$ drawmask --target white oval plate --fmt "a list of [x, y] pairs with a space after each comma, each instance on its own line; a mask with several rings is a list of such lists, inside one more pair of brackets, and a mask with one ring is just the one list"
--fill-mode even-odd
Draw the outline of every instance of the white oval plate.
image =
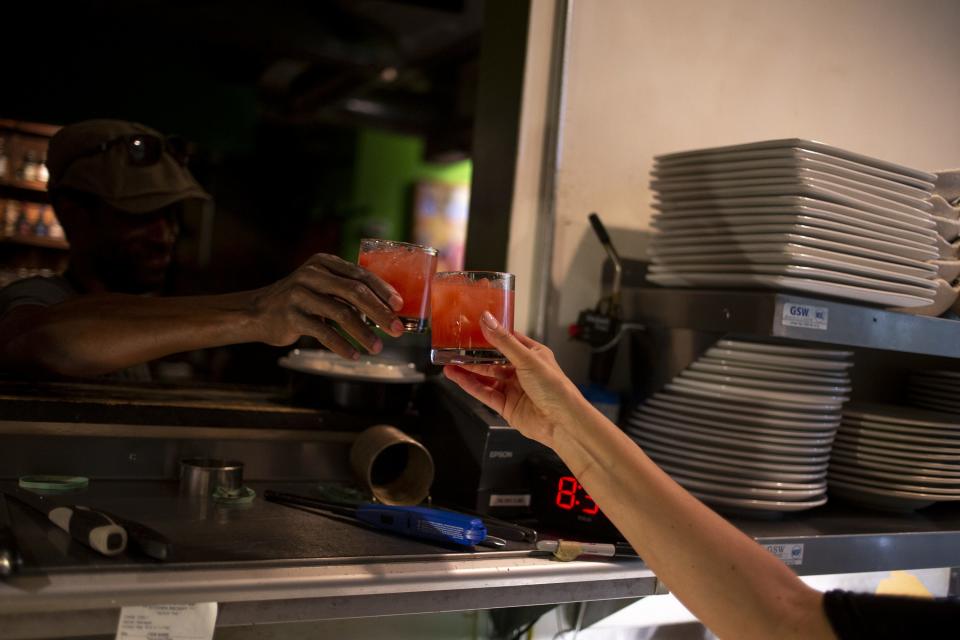
[[784, 410], [735, 402], [728, 398], [717, 400], [690, 395], [685, 393], [658, 392], [653, 398], [671, 403], [672, 408], [679, 410], [688, 406], [719, 411], [719, 415], [732, 413], [791, 421], [795, 424], [804, 424], [813, 425], [818, 423], [830, 426], [839, 426], [840, 414], [811, 413], [804, 411]]
[[725, 377], [737, 377], [773, 381], [784, 383], [818, 384], [823, 386], [845, 388], [847, 380], [820, 374], [798, 374], [749, 366], [745, 363], [733, 364], [721, 364], [728, 361], [716, 360], [712, 358], [701, 358], [689, 366], [687, 372], [703, 373]]
[[[776, 397], [768, 394], [754, 393], [747, 393], [732, 387], [707, 383], [701, 383], [695, 384], [695, 381], [677, 378], [665, 386], [665, 390], [692, 395], [697, 395], [709, 398], [774, 408], [783, 408], [823, 414], [839, 414], [842, 408], [843, 400], [839, 399], [834, 401], [826, 402], [788, 400], [783, 397]], [[789, 394], [780, 394], [780, 396], [786, 396]]]
[[733, 208], [707, 207], [701, 209], [660, 211], [651, 219], [651, 225], [657, 229], [675, 229], [698, 228], [708, 224], [728, 225], [733, 224], [750, 224], [755, 220], [775, 218], [782, 220], [789, 217], [812, 224], [814, 220], [879, 231], [889, 227], [892, 234], [921, 242], [928, 242], [934, 239], [937, 233], [935, 229], [915, 225], [911, 216], [906, 220], [880, 216], [835, 205], [836, 209], [830, 209], [830, 203], [810, 200], [814, 205], [737, 207]]
[[845, 475], [857, 477], [862, 477], [866, 480], [873, 478], [890, 482], [902, 481], [908, 484], [952, 487], [956, 487], [960, 494], [960, 477], [950, 478], [927, 475], [919, 475], [901, 472], [881, 471], [855, 463], [849, 463], [832, 456], [829, 468]]
[[675, 205], [686, 206], [694, 205], [700, 207], [707, 205], [712, 201], [733, 198], [800, 195], [833, 202], [882, 215], [890, 215], [894, 213], [914, 215], [919, 219], [930, 216], [929, 212], [932, 207], [931, 203], [908, 198], [909, 202], [880, 195], [855, 187], [835, 183], [816, 178], [800, 178], [793, 180], [788, 180], [775, 184], [751, 186], [738, 186], [712, 190], [708, 192], [701, 190], [664, 193], [653, 192], [661, 207], [654, 208], [669, 209]]
[[785, 472], [796, 473], [813, 473], [826, 470], [829, 460], [829, 456], [806, 457], [790, 455], [779, 455], [739, 450], [720, 449], [716, 446], [710, 446], [682, 441], [645, 430], [640, 430], [628, 425], [625, 430], [636, 438], [641, 445], [647, 442], [669, 447], [676, 453], [689, 451], [710, 454], [717, 460], [728, 463], [736, 463], [745, 465], [760, 464], [765, 465], [776, 464], [781, 465]]
[[668, 443], [647, 439], [642, 443], [640, 437], [635, 434], [629, 435], [645, 451], [651, 451], [660, 455], [665, 454], [701, 462], [711, 462], [729, 467], [733, 466], [740, 470], [740, 474], [749, 476], [750, 473], [763, 474], [776, 473], [778, 479], [789, 480], [802, 479], [819, 479], [824, 478], [828, 467], [828, 462], [812, 464], [792, 464], [778, 460], [772, 461], [759, 460], [755, 457], [749, 460], [735, 458], [725, 459], [717, 454], [715, 449], [707, 448], [705, 452], [702, 448], [693, 449]]
[[733, 438], [721, 435], [699, 433], [689, 428], [683, 428], [677, 425], [658, 424], [648, 419], [641, 420], [629, 420], [627, 428], [644, 437], [655, 436], [672, 439], [687, 446], [713, 446], [716, 450], [728, 455], [746, 458], [763, 455], [779, 456], [800, 465], [809, 459], [818, 462], [828, 460], [830, 455], [830, 447], [793, 447], [746, 440], [742, 438]]
[[852, 390], [851, 386], [789, 382], [782, 382], [742, 376], [716, 374], [699, 371], [692, 369], [687, 369], [679, 377], [719, 384], [738, 386], [746, 388], [766, 389], [776, 391], [791, 391], [799, 393], [814, 394], [821, 393], [829, 396], [841, 394], [849, 394]]
[[814, 169], [796, 168], [776, 175], [762, 176], [740, 176], [718, 179], [711, 176], [697, 178], [693, 180], [672, 178], [656, 179], [649, 183], [655, 197], [663, 202], [729, 197], [741, 195], [776, 193], [795, 193], [798, 187], [817, 189], [846, 198], [858, 200], [862, 203], [908, 213], [912, 211], [928, 212], [933, 208], [928, 199], [931, 193], [903, 186], [893, 188]]
[[835, 437], [833, 445], [833, 451], [839, 451], [849, 456], [870, 455], [901, 460], [904, 465], [912, 464], [922, 466], [942, 465], [946, 468], [955, 468], [960, 471], [960, 457], [953, 455], [926, 453], [919, 453], [898, 449], [894, 449], [863, 444]]
[[900, 280], [858, 275], [843, 271], [796, 265], [769, 265], [749, 264], [699, 264], [693, 267], [670, 265], [651, 265], [648, 271], [650, 280], [655, 281], [653, 276], [660, 276], [678, 282], [677, 286], [688, 286], [682, 279], [691, 278], [702, 280], [701, 275], [706, 273], [715, 278], [728, 274], [735, 277], [745, 274], [752, 276], [802, 278], [820, 282], [834, 283], [846, 286], [861, 287], [867, 290], [916, 296], [922, 298], [936, 298], [938, 282], [934, 280], [921, 280], [917, 283], [906, 283]]
[[722, 495], [737, 498], [773, 500], [781, 500], [787, 502], [792, 502], [816, 499], [826, 494], [826, 485], [822, 489], [798, 491], [771, 489], [766, 489], [758, 487], [745, 487], [716, 482], [699, 480], [679, 473], [675, 474], [668, 474], [679, 484], [689, 491], [708, 491], [715, 495]]
[[739, 431], [720, 431], [671, 418], [664, 418], [648, 414], [628, 419], [629, 423], [640, 428], [647, 428], [668, 435], [677, 435], [687, 439], [720, 444], [752, 451], [757, 450], [778, 453], [808, 455], [829, 454], [832, 438], [825, 441], [791, 439]]
[[712, 346], [705, 355], [712, 358], [737, 361], [757, 365], [774, 366], [782, 368], [790, 372], [800, 372], [809, 373], [823, 371], [845, 372], [853, 366], [853, 362], [845, 361], [835, 361], [827, 359], [806, 358], [747, 352], [739, 350], [724, 349]]
[[830, 429], [821, 431], [787, 430], [776, 428], [766, 428], [750, 424], [744, 424], [728, 416], [722, 416], [714, 419], [692, 416], [669, 410], [647, 405], [632, 415], [639, 417], [648, 416], [665, 421], [678, 421], [694, 427], [710, 430], [715, 433], [723, 433], [755, 436], [762, 438], [777, 438], [767, 441], [773, 443], [781, 440], [786, 444], [794, 443], [802, 445], [820, 446], [832, 444], [836, 429]]
[[710, 233], [705, 233], [698, 229], [690, 230], [661, 230], [652, 237], [652, 246], [658, 251], [675, 247], [714, 245], [721, 243], [753, 243], [752, 238], [778, 234], [795, 234], [844, 244], [850, 247], [860, 247], [887, 254], [917, 260], [931, 260], [939, 257], [939, 250], [935, 241], [925, 244], [907, 242], [898, 238], [894, 241], [871, 238], [866, 235], [833, 230], [817, 226], [801, 224], [779, 224], [777, 225], [750, 225], [742, 227], [717, 227]]
[[904, 511], [911, 511], [927, 507], [941, 500], [940, 496], [910, 492], [901, 492], [870, 487], [856, 483], [844, 482], [833, 480], [828, 483], [828, 496], [839, 498], [865, 506], [887, 510]]
[[849, 168], [809, 158], [795, 158], [788, 163], [770, 164], [760, 167], [740, 167], [722, 163], [706, 163], [684, 166], [682, 170], [658, 167], [651, 172], [651, 188], [659, 191], [674, 189], [694, 189], [702, 185], [711, 187], [758, 181], [770, 181], [794, 177], [820, 177], [824, 179], [839, 178], [854, 184], [908, 196], [914, 199], [928, 199], [932, 193], [931, 188], [922, 188]]
[[902, 461], [892, 457], [850, 452], [845, 449], [834, 446], [831, 455], [831, 463], [838, 462], [851, 466], [893, 473], [906, 473], [960, 480], [960, 469], [957, 465], [941, 464], [932, 462]]
[[925, 184], [935, 183], [936, 175], [930, 173], [850, 151], [814, 140], [797, 138], [786, 138], [690, 150], [659, 155], [654, 157], [657, 167], [664, 167], [698, 163], [705, 161], [749, 160], [786, 155], [805, 155], [809, 157], [809, 152], [814, 152], [822, 156], [854, 162], [866, 168], [862, 170], [878, 169], [894, 175], [921, 181]]
[[825, 476], [814, 482], [801, 483], [785, 482], [777, 480], [765, 480], [735, 476], [725, 472], [712, 472], [694, 464], [672, 464], [666, 461], [656, 461], [659, 467], [671, 475], [677, 474], [700, 480], [707, 480], [731, 485], [772, 490], [793, 491], [803, 491], [816, 493], [825, 491], [826, 487]]
[[817, 437], [829, 434], [834, 435], [839, 424], [839, 420], [828, 422], [787, 420], [728, 410], [720, 411], [694, 405], [666, 402], [659, 398], [649, 398], [643, 406], [649, 409], [654, 409], [689, 419], [695, 418], [704, 421], [718, 422], [723, 421], [738, 425], [740, 429], [756, 428], [777, 430], [787, 433], [809, 433]]
[[793, 512], [811, 509], [827, 503], [827, 496], [814, 500], [792, 502], [729, 497], [721, 496], [698, 490], [689, 492], [702, 501], [712, 506], [735, 508], [739, 510], [766, 512]]
[[809, 149], [780, 147], [742, 151], [713, 152], [700, 154], [700, 160], [689, 157], [680, 162], [666, 158], [657, 160], [651, 174], [656, 175], [668, 175], [690, 173], [701, 173], [707, 169], [714, 170], [718, 168], [746, 170], [786, 166], [799, 166], [805, 163], [815, 162], [819, 165], [841, 168], [863, 175], [875, 176], [890, 182], [905, 184], [922, 191], [930, 192], [934, 189], [936, 176], [925, 172], [927, 177], [919, 178], [911, 168], [911, 175], [898, 171], [883, 169], [864, 163]]
[[721, 224], [718, 220], [709, 226], [681, 229], [660, 227], [654, 238], [658, 247], [679, 246], [689, 241], [700, 242], [722, 238], [777, 233], [796, 233], [841, 242], [854, 242], [860, 246], [921, 260], [934, 259], [939, 256], [936, 238], [924, 242], [903, 238], [890, 231], [884, 236], [876, 232], [818, 220], [788, 220], [784, 222], [769, 222], [760, 220], [746, 224]]
[[760, 362], [740, 360], [732, 360], [727, 358], [704, 355], [693, 364], [700, 364], [725, 367], [740, 367], [755, 372], [750, 377], [757, 377], [758, 372], [773, 379], [775, 375], [780, 380], [812, 381], [817, 382], [823, 381], [827, 383], [845, 385], [850, 383], [849, 377], [846, 371], [817, 371], [809, 370], [798, 372], [787, 370], [781, 365]]
[[835, 481], [850, 483], [854, 483], [879, 489], [919, 493], [923, 493], [936, 496], [942, 500], [955, 500], [960, 499], [960, 489], [938, 488], [903, 482], [889, 482], [850, 475], [828, 470], [828, 482]]
[[941, 438], [945, 442], [949, 444], [954, 444], [957, 439], [960, 439], [960, 427], [955, 429], [918, 427], [906, 424], [896, 424], [884, 423], [859, 419], [848, 416], [844, 416], [844, 421], [853, 426], [865, 427], [871, 430], [913, 435]]
[[794, 407], [806, 410], [818, 410], [830, 412], [838, 412], [848, 397], [840, 395], [808, 394], [772, 391], [755, 388], [745, 388], [740, 386], [719, 384], [680, 377], [675, 379], [665, 388], [685, 388], [700, 392], [705, 392], [725, 394], [741, 401], [753, 403], [775, 403], [779, 406]]
[[937, 428], [960, 429], [960, 418], [952, 415], [905, 406], [873, 403], [858, 403], [848, 405], [844, 411], [844, 416], [892, 424], [904, 424], [921, 427]]
[[815, 485], [825, 481], [826, 469], [813, 472], [784, 472], [782, 466], [778, 464], [762, 465], [756, 462], [752, 462], [746, 465], [738, 461], [731, 464], [716, 461], [714, 455], [691, 452], [677, 452], [668, 446], [659, 445], [649, 442], [643, 448], [644, 452], [659, 465], [670, 464], [690, 469], [695, 469], [728, 477], [733, 481], [752, 482], [756, 481], [805, 485], [811, 484]]
[[960, 454], [944, 450], [938, 446], [935, 451], [931, 446], [920, 446], [856, 436], [851, 437], [844, 433], [841, 428], [836, 435], [834, 442], [857, 450], [888, 455], [892, 452], [898, 452], [899, 457], [908, 457], [960, 463]]
[[781, 251], [783, 246], [789, 244], [801, 245], [870, 259], [882, 262], [904, 265], [929, 272], [936, 272], [936, 267], [920, 260], [884, 251], [880, 251], [854, 244], [852, 245], [807, 235], [787, 233], [777, 234], [757, 234], [726, 239], [722, 242], [712, 239], [706, 239], [701, 243], [688, 242], [675, 246], [661, 246], [654, 235], [649, 251], [654, 263], [663, 258], [695, 254], [740, 252], [745, 253], [768, 251]]
[[936, 278], [939, 272], [938, 267], [933, 263], [913, 261], [908, 265], [882, 258], [860, 256], [843, 250], [825, 249], [800, 243], [787, 243], [775, 242], [751, 245], [752, 249], [748, 250], [741, 246], [724, 248], [717, 251], [655, 255], [651, 258], [654, 266], [693, 266], [699, 264], [724, 265], [728, 266], [740, 264], [792, 264], [830, 269], [868, 276], [883, 276], [891, 279], [898, 275], [930, 280]]
[[727, 287], [795, 290], [822, 296], [828, 296], [876, 304], [881, 306], [907, 308], [929, 306], [933, 301], [933, 297], [922, 297], [878, 289], [871, 289], [821, 280], [783, 276], [756, 274], [739, 274], [693, 273], [685, 274], [647, 273], [647, 280], [656, 284], [671, 287]]
[[943, 437], [924, 435], [886, 429], [875, 429], [862, 423], [853, 423], [844, 421], [839, 430], [851, 437], [857, 437], [865, 441], [874, 440], [893, 443], [899, 442], [916, 445], [924, 449], [942, 452], [960, 454], [960, 441]]
[[853, 352], [848, 350], [835, 350], [803, 346], [790, 346], [733, 339], [722, 339], [717, 341], [715, 346], [728, 349], [736, 349], [776, 355], [805, 357], [821, 359], [834, 359], [845, 360], [853, 357]]

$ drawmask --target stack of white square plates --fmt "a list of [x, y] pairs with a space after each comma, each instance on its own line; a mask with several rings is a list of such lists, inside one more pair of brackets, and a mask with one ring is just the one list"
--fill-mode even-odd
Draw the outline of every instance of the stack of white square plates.
[[960, 373], [951, 371], [916, 371], [910, 375], [908, 390], [908, 396], [911, 404], [931, 410], [956, 414], [960, 414]]
[[660, 391], [647, 400], [630, 416], [626, 430], [656, 463], [693, 494], [719, 511], [764, 515], [803, 510], [826, 503], [826, 476], [831, 446], [850, 387], [848, 373], [852, 352], [722, 339]]
[[896, 307], [923, 307], [931, 304], [937, 292], [937, 266], [928, 262], [942, 256], [930, 201], [935, 175], [806, 140], [785, 139], [657, 156], [651, 184], [655, 197], [653, 226], [658, 230], [651, 247], [652, 263], [647, 279], [664, 286], [787, 289]]
[[830, 461], [828, 481], [830, 495], [871, 507], [899, 511], [919, 509], [937, 502], [960, 500], [960, 419], [953, 415], [901, 406], [857, 404], [844, 411], [842, 423], [836, 436]]

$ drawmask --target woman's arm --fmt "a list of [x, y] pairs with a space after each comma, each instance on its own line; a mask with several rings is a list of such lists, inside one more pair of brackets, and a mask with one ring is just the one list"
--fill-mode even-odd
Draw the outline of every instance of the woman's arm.
[[822, 594], [809, 587], [776, 558], [692, 496], [655, 465], [629, 437], [591, 406], [565, 377], [548, 348], [522, 336], [509, 335], [490, 315], [484, 315], [484, 335], [511, 361], [512, 367], [467, 366], [446, 368], [444, 373], [462, 388], [504, 416], [518, 430], [555, 450], [605, 513], [655, 573], [699, 619], [722, 638], [814, 639], [835, 637], [822, 608]]

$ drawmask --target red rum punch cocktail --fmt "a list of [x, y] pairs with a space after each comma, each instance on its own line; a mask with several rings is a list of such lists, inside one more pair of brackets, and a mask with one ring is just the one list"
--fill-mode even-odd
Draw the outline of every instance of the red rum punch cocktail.
[[435, 275], [432, 283], [431, 306], [431, 361], [436, 364], [503, 363], [507, 360], [484, 338], [481, 328], [481, 314], [487, 310], [509, 331], [513, 331], [515, 276], [508, 273], [472, 271], [457, 272], [442, 272]]
[[403, 242], [375, 239], [362, 239], [358, 262], [362, 266], [394, 287], [403, 299], [403, 307], [397, 312], [406, 332], [422, 333], [428, 328], [430, 313], [430, 298], [431, 282], [437, 266], [437, 249]]

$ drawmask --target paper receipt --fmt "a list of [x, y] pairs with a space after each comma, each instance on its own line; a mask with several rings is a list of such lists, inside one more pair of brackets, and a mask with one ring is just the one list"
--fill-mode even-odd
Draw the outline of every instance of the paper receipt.
[[122, 607], [115, 640], [212, 640], [217, 616], [218, 606], [216, 602], [209, 603], [161, 605]]

